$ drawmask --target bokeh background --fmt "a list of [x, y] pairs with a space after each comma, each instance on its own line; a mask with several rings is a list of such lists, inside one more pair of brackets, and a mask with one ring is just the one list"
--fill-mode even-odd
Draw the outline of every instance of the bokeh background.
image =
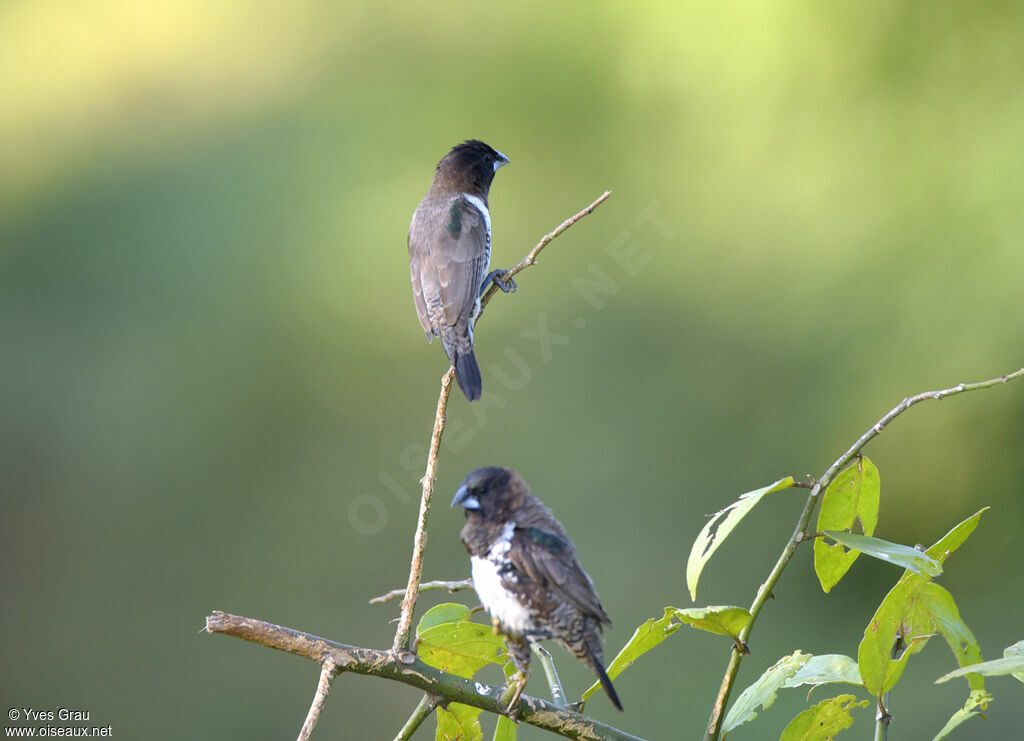
[[[258, 617], [356, 644], [389, 647], [398, 605], [369, 606], [368, 598], [405, 583], [421, 468], [445, 357], [420, 332], [410, 296], [405, 241], [409, 217], [448, 147], [479, 136], [512, 158], [492, 189], [495, 266], [517, 262], [541, 235], [610, 187], [611, 200], [551, 245], [512, 296], [497, 296], [476, 333], [488, 401], [471, 406], [454, 394], [426, 557], [426, 578], [463, 578], [469, 571], [449, 497], [468, 470], [491, 463], [517, 467], [569, 528], [616, 624], [605, 636], [608, 656], [663, 605], [689, 606], [682, 566], [706, 514], [784, 475], [818, 474], [902, 396], [1019, 369], [1024, 357], [1024, 4], [998, 3], [804, 2], [460, 3], [55, 1], [0, 4], [0, 431], [4, 706], [84, 709], [121, 739], [294, 737], [316, 686], [317, 668], [303, 660], [198, 631], [213, 608]], [[867, 449], [882, 471], [881, 538], [926, 545], [981, 507], [993, 507], [941, 577], [990, 659], [1023, 636], [1024, 384], [916, 407]], [[800, 552], [759, 622], [739, 686], [792, 650], [854, 654], [866, 622], [900, 572], [865, 558], [827, 598], [816, 584], [807, 549]], [[728, 655], [727, 642], [685, 629], [616, 681], [628, 713], [620, 716], [598, 695], [591, 712], [650, 739], [700, 737]], [[804, 495], [796, 490], [769, 499], [718, 553], [704, 575], [698, 604], [748, 604], [790, 532]], [[391, 739], [420, 693], [380, 680], [342, 675], [322, 719], [317, 738]], [[930, 738], [966, 698], [966, 683], [931, 684], [955, 664], [939, 639], [911, 663], [893, 699], [892, 739]], [[1019, 683], [991, 679], [996, 702], [956, 738], [1010, 738], [1024, 721]], [[805, 703], [803, 691], [791, 691], [734, 737], [772, 739]], [[588, 673], [561, 654], [559, 669], [571, 694], [590, 684]], [[851, 738], [870, 734], [871, 710], [860, 710]], [[558, 336], [548, 346], [531, 339], [541, 326]]]

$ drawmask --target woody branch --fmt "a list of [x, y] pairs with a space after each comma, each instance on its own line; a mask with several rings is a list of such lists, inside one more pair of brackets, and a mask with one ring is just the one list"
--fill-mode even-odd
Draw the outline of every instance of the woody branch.
[[[341, 644], [310, 634], [258, 620], [216, 611], [206, 618], [205, 630], [210, 633], [224, 634], [297, 655], [319, 663], [323, 667], [333, 667], [334, 672], [347, 672], [379, 677], [417, 687], [438, 700], [437, 705], [457, 702], [498, 714], [508, 714], [508, 710], [499, 702], [503, 689], [445, 673], [422, 662], [411, 653], [399, 656], [394, 652]], [[517, 720], [571, 739], [583, 741], [639, 741], [643, 740], [574, 711], [531, 696], [523, 695], [518, 710]]]

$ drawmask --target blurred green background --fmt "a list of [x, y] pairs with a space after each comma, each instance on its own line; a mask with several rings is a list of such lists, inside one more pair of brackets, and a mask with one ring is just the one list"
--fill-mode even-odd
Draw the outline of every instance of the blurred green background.
[[[425, 578], [464, 578], [469, 566], [448, 499], [467, 471], [486, 463], [516, 467], [571, 531], [615, 625], [605, 636], [610, 657], [639, 623], [670, 605], [689, 606], [681, 570], [706, 514], [784, 475], [818, 474], [905, 394], [1014, 371], [1024, 359], [1024, 4], [864, 2], [612, 3], [387, 3], [62, 1], [0, 4], [0, 432], [4, 703], [9, 707], [82, 708], [119, 738], [293, 738], [316, 686], [316, 667], [300, 659], [198, 631], [213, 608], [253, 616], [357, 644], [389, 647], [398, 605], [368, 606], [368, 598], [405, 583], [422, 465], [445, 356], [424, 341], [411, 302], [405, 241], [409, 218], [449, 146], [479, 136], [512, 158], [491, 190], [495, 266], [512, 265], [547, 231], [610, 187], [613, 199], [551, 245], [514, 295], [496, 297], [475, 335], [490, 403], [453, 398], [426, 558]], [[884, 482], [879, 537], [927, 545], [982, 506], [993, 508], [941, 577], [990, 659], [1021, 636], [1024, 384], [916, 407], [868, 448]], [[865, 624], [900, 572], [864, 558], [826, 599], [802, 548], [759, 622], [739, 686], [790, 651], [854, 653]], [[728, 657], [727, 642], [684, 629], [617, 681], [625, 716], [598, 695], [592, 713], [651, 739], [700, 737]], [[790, 532], [804, 496], [797, 490], [770, 499], [716, 556], [702, 580], [699, 604], [748, 604]], [[346, 675], [336, 681], [317, 738], [391, 739], [420, 693], [380, 680]], [[931, 684], [955, 663], [937, 640], [911, 663], [892, 700], [892, 739], [930, 738], [967, 696], [966, 683]], [[993, 678], [996, 702], [956, 738], [1009, 738], [1024, 721], [1019, 683]], [[805, 702], [794, 691], [734, 737], [772, 739]], [[559, 650], [559, 669], [571, 695], [583, 691], [591, 677]], [[851, 738], [868, 738], [871, 712], [861, 709]], [[529, 335], [541, 326], [560, 336], [546, 349]], [[605, 292], [586, 295], [578, 281], [602, 279]]]

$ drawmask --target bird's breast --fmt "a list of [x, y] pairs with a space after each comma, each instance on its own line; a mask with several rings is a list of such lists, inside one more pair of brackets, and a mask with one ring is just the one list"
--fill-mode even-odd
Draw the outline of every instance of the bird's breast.
[[504, 631], [516, 634], [525, 634], [535, 629], [535, 619], [529, 607], [522, 601], [510, 587], [514, 586], [517, 580], [516, 572], [499, 556], [488, 555], [483, 557], [475, 556], [471, 557], [471, 570], [475, 589], [482, 604], [494, 618], [498, 619]]

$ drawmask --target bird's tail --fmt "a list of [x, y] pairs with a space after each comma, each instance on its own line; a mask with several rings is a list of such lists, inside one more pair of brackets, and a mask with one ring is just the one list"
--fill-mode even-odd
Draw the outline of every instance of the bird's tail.
[[601, 660], [590, 646], [586, 646], [586, 650], [588, 662], [598, 678], [601, 685], [607, 694], [612, 703], [619, 711], [623, 711], [623, 707], [615, 689], [602, 664]]
[[480, 370], [474, 352], [471, 332], [467, 331], [464, 326], [455, 325], [450, 327], [444, 327], [440, 333], [444, 349], [454, 369], [457, 382], [467, 399], [471, 402], [480, 399], [482, 392], [482, 382]]
[[482, 392], [482, 380], [480, 370], [472, 346], [466, 351], [457, 353], [454, 361], [455, 373], [457, 382], [467, 399], [471, 402], [480, 399]]

